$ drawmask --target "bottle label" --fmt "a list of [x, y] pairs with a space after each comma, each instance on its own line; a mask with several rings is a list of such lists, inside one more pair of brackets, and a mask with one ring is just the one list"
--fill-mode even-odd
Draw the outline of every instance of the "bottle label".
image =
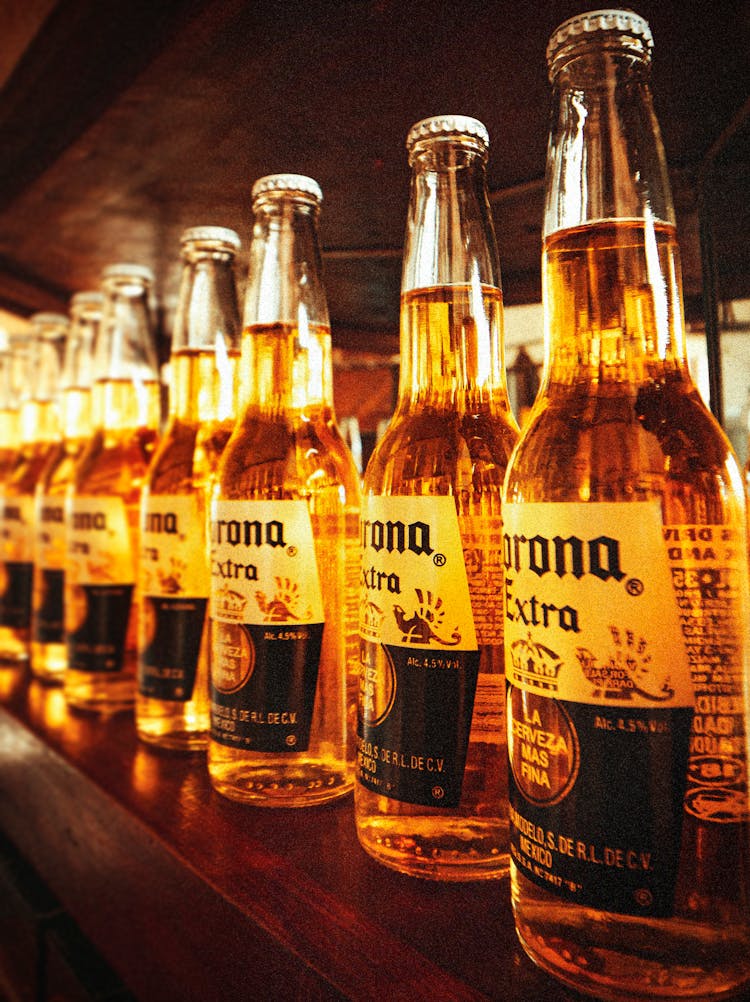
[[305, 501], [214, 501], [211, 510], [211, 739], [229, 747], [265, 752], [301, 752], [308, 748], [317, 683], [324, 620], [323, 605], [309, 509]]
[[68, 509], [68, 562], [65, 593], [65, 630], [69, 667], [75, 670], [93, 672], [115, 672], [122, 671], [135, 578], [133, 553], [126, 506], [121, 497], [74, 496]]
[[463, 515], [460, 521], [460, 528], [473, 617], [478, 644], [483, 650], [483, 659], [480, 663], [480, 668], [492, 666], [495, 671], [480, 670], [477, 680], [469, 741], [503, 746], [506, 741], [505, 698], [505, 680], [503, 660], [504, 612], [502, 599], [504, 574], [502, 555], [502, 520], [500, 516], [487, 515]]
[[504, 513], [507, 708], [510, 770], [511, 855], [521, 874], [555, 894], [604, 911], [645, 916], [669, 916], [672, 912], [682, 827], [694, 693], [664, 536], [659, 503], [549, 503], [505, 504]]
[[2, 518], [0, 522], [2, 537], [2, 562], [0, 566], [0, 626], [16, 629], [26, 629], [30, 625], [33, 569], [33, 536], [34, 514], [32, 497], [11, 495], [2, 498]]
[[60, 644], [64, 642], [63, 600], [64, 586], [64, 571], [66, 547], [65, 513], [62, 497], [43, 495], [38, 510], [39, 519], [37, 533], [37, 571], [41, 585], [39, 599], [35, 599], [36, 605], [32, 621], [33, 629], [33, 640], [42, 644]]
[[147, 493], [141, 514], [141, 557], [139, 565], [139, 583], [143, 599], [141, 614], [138, 671], [138, 688], [141, 695], [165, 701], [185, 702], [192, 698], [197, 670], [209, 590], [208, 566], [204, 554], [205, 524], [196, 495], [155, 495]]
[[460, 799], [477, 679], [479, 654], [454, 497], [366, 497], [363, 502], [361, 525], [362, 566], [360, 616], [360, 691], [359, 695], [357, 775], [360, 783], [370, 790], [402, 802], [455, 809]]
[[713, 525], [671, 525], [664, 528], [664, 536], [687, 654], [691, 669], [695, 699], [684, 809], [693, 820], [722, 824], [742, 822], [748, 818], [748, 779], [743, 689], [745, 673], [742, 656], [748, 613], [746, 605], [748, 569], [744, 534], [739, 528]]

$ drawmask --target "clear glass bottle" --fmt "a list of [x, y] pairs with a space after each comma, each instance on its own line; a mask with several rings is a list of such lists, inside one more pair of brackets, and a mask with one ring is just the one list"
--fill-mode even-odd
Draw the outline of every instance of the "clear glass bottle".
[[139, 630], [138, 691], [136, 703], [136, 725], [139, 736], [145, 741], [175, 750], [194, 750], [206, 747], [209, 722], [208, 677], [208, 631], [205, 627], [209, 585], [207, 501], [218, 461], [235, 422], [234, 388], [241, 331], [233, 265], [241, 241], [233, 230], [203, 225], [186, 230], [181, 237], [183, 272], [171, 347], [171, 379], [168, 422], [147, 473], [141, 498], [141, 553], [139, 565], [139, 587], [143, 604]]
[[22, 373], [18, 372], [21, 394], [19, 452], [3, 486], [2, 537], [2, 559], [0, 577], [5, 586], [0, 597], [0, 661], [23, 663], [29, 661], [34, 543], [34, 498], [36, 485], [49, 458], [61, 439], [61, 428], [59, 402], [60, 374], [63, 346], [68, 327], [68, 317], [50, 313], [39, 313], [31, 316], [31, 333], [28, 345], [19, 346], [18, 366], [26, 366], [26, 387], [22, 381]]
[[261, 178], [253, 187], [254, 222], [239, 374], [240, 416], [222, 457], [211, 509], [211, 729], [208, 753], [209, 772], [215, 789], [231, 798], [265, 806], [307, 806], [340, 797], [352, 788], [352, 770], [347, 757], [346, 708], [346, 657], [355, 627], [347, 587], [359, 499], [357, 468], [335, 425], [330, 390], [332, 383], [331, 339], [316, 226], [322, 194], [315, 180], [285, 173]]
[[63, 589], [66, 553], [64, 506], [66, 492], [76, 462], [92, 434], [91, 411], [91, 391], [94, 343], [101, 322], [103, 295], [97, 291], [75, 293], [71, 300], [71, 323], [65, 345], [60, 385], [61, 435], [50, 454], [36, 484], [34, 503], [34, 561], [32, 585], [31, 628], [31, 671], [36, 678], [49, 683], [61, 683], [67, 662], [64, 632]]
[[135, 698], [137, 626], [139, 602], [134, 589], [139, 541], [139, 506], [141, 486], [154, 448], [160, 423], [160, 388], [148, 301], [153, 275], [147, 267], [127, 263], [110, 265], [103, 273], [102, 289], [105, 299], [101, 326], [95, 350], [92, 398], [93, 435], [77, 462], [66, 496], [67, 553], [64, 586], [65, 635], [68, 663], [64, 676], [64, 693], [69, 706], [108, 713], [133, 707]]
[[401, 367], [396, 411], [366, 468], [362, 508], [361, 673], [355, 813], [359, 840], [368, 853], [384, 864], [413, 875], [450, 881], [501, 877], [508, 869], [507, 775], [504, 700], [501, 533], [501, 486], [518, 430], [509, 403], [505, 379], [501, 279], [485, 176], [489, 137], [482, 123], [464, 116], [439, 116], [416, 123], [406, 138], [412, 177], [401, 294]]
[[575, 988], [601, 999], [722, 998], [750, 978], [750, 857], [747, 772], [747, 539], [742, 475], [730, 445], [691, 381], [686, 358], [679, 255], [664, 153], [652, 105], [649, 78], [652, 38], [647, 22], [630, 11], [595, 11], [567, 21], [550, 38], [548, 59], [555, 103], [548, 152], [542, 271], [547, 354], [541, 390], [510, 463], [505, 487], [506, 635], [511, 796], [511, 888], [517, 931], [534, 962]]

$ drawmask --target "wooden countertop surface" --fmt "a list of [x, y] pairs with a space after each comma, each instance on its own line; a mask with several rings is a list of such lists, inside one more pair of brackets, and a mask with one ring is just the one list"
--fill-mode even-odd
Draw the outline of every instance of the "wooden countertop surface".
[[211, 788], [202, 755], [183, 757], [156, 751], [139, 742], [129, 714], [104, 719], [67, 710], [61, 690], [28, 681], [23, 671], [0, 666], [0, 827], [23, 853], [136, 996], [144, 1002], [286, 999], [409, 1000], [502, 1000], [506, 1002], [571, 1002], [577, 997], [534, 968], [515, 940], [507, 880], [467, 884], [439, 884], [398, 875], [371, 860], [357, 844], [351, 796], [327, 807], [283, 811], [248, 807], [225, 800]]

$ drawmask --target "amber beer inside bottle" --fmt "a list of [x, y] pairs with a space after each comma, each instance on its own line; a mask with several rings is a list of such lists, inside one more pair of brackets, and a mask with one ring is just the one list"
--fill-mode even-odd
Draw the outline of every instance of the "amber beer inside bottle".
[[[553, 130], [550, 146], [547, 217], [542, 266], [548, 353], [541, 392], [508, 471], [505, 490], [509, 654], [508, 659], [511, 784], [511, 889], [518, 936], [534, 961], [572, 986], [602, 999], [727, 997], [750, 977], [750, 932], [747, 909], [750, 880], [747, 797], [747, 575], [744, 497], [736, 458], [692, 382], [686, 362], [679, 255], [665, 174], [659, 170], [659, 143], [642, 74], [650, 50], [650, 34], [643, 20], [627, 12], [597, 12], [585, 16], [584, 31], [558, 32], [552, 55], [564, 121], [569, 94], [588, 111], [592, 146], [604, 139], [622, 152], [614, 184], [587, 176], [591, 204], [574, 198], [580, 171], [591, 170], [593, 162], [569, 149], [568, 172], [560, 165], [564, 144]], [[608, 538], [620, 541], [596, 567], [602, 596], [628, 591], [624, 603], [640, 602], [635, 623], [608, 612], [604, 596], [581, 609], [571, 569], [575, 543], [582, 541], [576, 582], [586, 578], [605, 541], [603, 534], [586, 550], [588, 522], [606, 511]], [[601, 104], [616, 109], [631, 73], [637, 74], [640, 108], [622, 132], [601, 113]], [[636, 537], [648, 532], [645, 521], [620, 538], [617, 521], [631, 526], [635, 505], [657, 523], [646, 559], [636, 568], [628, 563]], [[685, 665], [687, 699], [673, 709], [663, 709], [679, 682], [680, 664]], [[674, 622], [677, 638], [659, 666], [658, 636]], [[666, 590], [651, 594], [650, 564], [666, 566]], [[557, 687], [574, 676], [583, 698], [556, 697]], [[548, 519], [568, 518], [557, 552]], [[610, 640], [591, 650], [591, 631], [603, 621]], [[578, 655], [554, 661], [574, 629]], [[552, 577], [565, 582], [564, 600], [550, 601]], [[606, 203], [605, 190], [617, 192], [609, 217], [596, 218]], [[636, 147], [628, 130], [634, 122], [647, 123]], [[535, 607], [527, 601], [526, 582], [535, 589]], [[643, 768], [635, 775], [628, 769], [638, 755]], [[619, 571], [623, 562], [621, 584], [603, 580]], [[599, 819], [599, 835], [592, 835], [591, 816]], [[535, 574], [517, 556], [528, 553]], [[626, 818], [620, 804], [638, 804]], [[628, 158], [642, 157], [640, 175]]]

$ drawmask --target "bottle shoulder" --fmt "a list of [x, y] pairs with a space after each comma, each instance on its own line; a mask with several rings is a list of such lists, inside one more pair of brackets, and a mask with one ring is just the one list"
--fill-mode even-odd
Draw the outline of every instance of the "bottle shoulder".
[[518, 438], [518, 429], [511, 413], [474, 412], [462, 414], [446, 409], [426, 409], [396, 414], [372, 454], [364, 478], [365, 490], [374, 493], [412, 494], [453, 493], [470, 486], [477, 490], [500, 489], [510, 456]]
[[308, 497], [313, 494], [331, 493], [338, 496], [343, 507], [359, 502], [359, 479], [355, 464], [343, 440], [325, 421], [294, 420], [289, 417], [272, 418], [246, 417], [237, 422], [223, 453], [217, 474], [220, 495], [226, 498], [283, 498]]
[[738, 464], [728, 439], [690, 381], [674, 379], [645, 382], [638, 386], [583, 391], [575, 386], [548, 388], [535, 403], [511, 461], [504, 488], [507, 501], [639, 501], [661, 498], [667, 520], [721, 521], [741, 480]]

